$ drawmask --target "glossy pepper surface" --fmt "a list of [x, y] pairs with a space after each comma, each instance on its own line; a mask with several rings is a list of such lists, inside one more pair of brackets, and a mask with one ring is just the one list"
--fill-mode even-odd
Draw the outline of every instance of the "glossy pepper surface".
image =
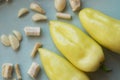
[[41, 48], [39, 49], [40, 57], [40, 58], [44, 67], [45, 70], [49, 78], [49, 80], [89, 80], [89, 79], [86, 74], [85, 74], [81, 71], [76, 68], [69, 62], [65, 59], [57, 55], [57, 54], [50, 51], [46, 49]]
[[83, 9], [81, 12], [80, 10], [79, 17], [81, 22], [83, 26], [90, 35], [98, 42], [103, 46], [109, 49], [109, 50], [113, 50], [112, 51], [120, 54], [120, 20], [113, 19], [113, 18], [108, 16], [97, 10], [95, 10], [90, 8], [87, 8]]
[[50, 21], [50, 31], [53, 41], [54, 42], [56, 46], [67, 59], [75, 66], [79, 69], [86, 72], [91, 72], [95, 71], [99, 68], [100, 64], [104, 59], [104, 55], [101, 47], [92, 39], [80, 30], [80, 29], [73, 25], [66, 23], [58, 21]]

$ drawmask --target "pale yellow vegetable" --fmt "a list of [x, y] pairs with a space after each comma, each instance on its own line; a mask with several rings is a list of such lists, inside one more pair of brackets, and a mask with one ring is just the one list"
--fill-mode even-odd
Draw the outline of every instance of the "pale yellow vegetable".
[[83, 26], [90, 35], [99, 43], [103, 46], [107, 48], [112, 51], [120, 54], [120, 20], [115, 19], [106, 15], [101, 12], [100, 11], [89, 8], [86, 8], [82, 10], [82, 12], [81, 10], [79, 14], [80, 20]]
[[50, 32], [53, 40], [56, 46], [65, 57], [75, 66], [79, 69], [86, 72], [91, 72], [96, 71], [99, 67], [102, 61], [103, 62], [104, 60], [104, 56], [101, 46], [94, 41], [93, 39], [88, 36], [75, 26], [70, 24], [58, 21], [50, 21]]
[[65, 59], [50, 51], [46, 49], [41, 48], [39, 49], [40, 57], [41, 61], [42, 59], [42, 63], [47, 74], [49, 78], [49, 80], [89, 80], [89, 79], [86, 74], [85, 74], [81, 71], [76, 68], [69, 62]]

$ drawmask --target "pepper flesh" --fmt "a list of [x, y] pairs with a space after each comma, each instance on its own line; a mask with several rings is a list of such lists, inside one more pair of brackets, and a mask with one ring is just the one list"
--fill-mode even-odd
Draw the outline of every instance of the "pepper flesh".
[[79, 29], [73, 25], [70, 25], [70, 24], [58, 21], [50, 21], [50, 32], [53, 40], [56, 46], [69, 61], [79, 69], [86, 72], [91, 72], [95, 71], [99, 68], [100, 64], [104, 59], [104, 55], [101, 47], [93, 40], [85, 34]]
[[81, 71], [80, 71], [76, 68], [69, 62], [65, 59], [50, 51], [46, 49], [41, 48], [39, 49], [40, 57], [41, 59], [45, 70], [50, 80], [89, 80], [89, 79], [86, 74], [85, 74]]
[[98, 11], [90, 8], [87, 8], [83, 9], [81, 12], [80, 10], [79, 17], [82, 24], [86, 30], [98, 43], [112, 51], [120, 54], [120, 20], [113, 19], [113, 18], [106, 15], [101, 12]]

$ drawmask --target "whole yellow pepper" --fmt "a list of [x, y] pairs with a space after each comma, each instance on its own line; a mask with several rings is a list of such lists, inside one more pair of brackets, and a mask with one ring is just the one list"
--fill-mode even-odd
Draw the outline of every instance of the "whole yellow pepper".
[[79, 17], [81, 22], [84, 27], [89, 34], [98, 42], [103, 46], [113, 51], [114, 52], [119, 53], [120, 55], [120, 20], [117, 20], [110, 17], [96, 10], [90, 8], [87, 8], [83, 9], [81, 12], [80, 10]]
[[89, 79], [86, 74], [85, 74], [81, 71], [80, 71], [76, 68], [69, 62], [65, 59], [50, 51], [46, 49], [41, 48], [39, 49], [40, 57], [40, 58], [44, 67], [45, 70], [50, 80], [89, 80]]
[[73, 25], [70, 25], [70, 24], [58, 21], [50, 21], [50, 32], [53, 40], [56, 46], [69, 61], [79, 69], [86, 72], [91, 72], [95, 71], [99, 68], [100, 64], [104, 59], [104, 55], [102, 49], [95, 41], [85, 34], [79, 29]]

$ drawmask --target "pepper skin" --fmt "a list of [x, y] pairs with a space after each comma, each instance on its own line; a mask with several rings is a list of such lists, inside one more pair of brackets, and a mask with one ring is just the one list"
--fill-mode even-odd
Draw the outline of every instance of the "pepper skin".
[[85, 74], [81, 71], [80, 71], [76, 68], [69, 62], [65, 59], [50, 51], [46, 49], [40, 48], [40, 50], [39, 48], [40, 58], [44, 67], [45, 70], [49, 78], [49, 80], [89, 80], [89, 79], [86, 74]]
[[98, 43], [112, 51], [120, 54], [120, 20], [113, 19], [113, 18], [106, 15], [101, 12], [98, 11], [90, 8], [87, 8], [83, 9], [81, 12], [80, 10], [79, 17], [81, 22], [83, 26], [86, 30]]
[[99, 68], [100, 64], [104, 59], [104, 55], [101, 47], [92, 39], [84, 33], [79, 29], [73, 25], [66, 23], [58, 21], [50, 21], [50, 32], [53, 40], [56, 46], [67, 59], [75, 66], [79, 69], [86, 72], [93, 72], [97, 70]]

